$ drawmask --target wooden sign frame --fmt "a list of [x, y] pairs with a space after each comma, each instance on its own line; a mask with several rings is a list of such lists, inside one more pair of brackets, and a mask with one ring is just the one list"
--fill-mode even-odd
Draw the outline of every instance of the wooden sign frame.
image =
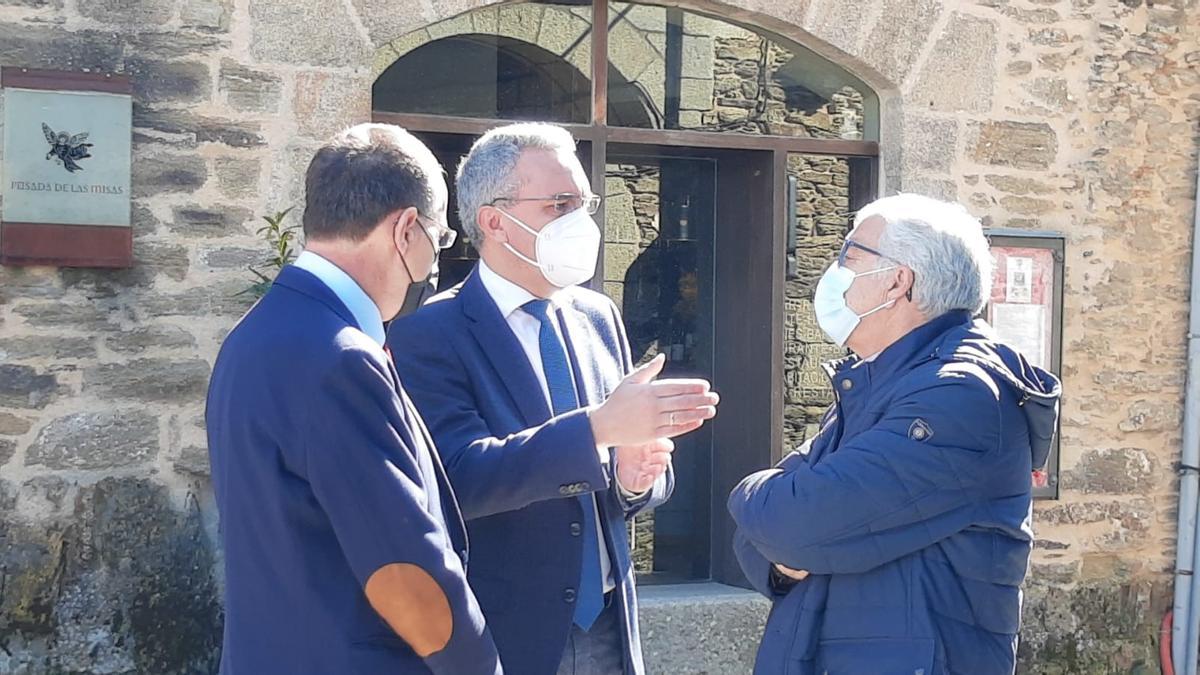
[[[984, 231], [995, 254], [1024, 251], [1045, 252], [1050, 259], [1050, 268], [1044, 271], [1049, 281], [1042, 290], [1041, 304], [1045, 306], [1048, 314], [1044, 319], [1046, 333], [1042, 337], [1045, 343], [1043, 368], [1062, 378], [1063, 310], [1065, 282], [1065, 236], [1060, 232], [1005, 229], [996, 228]], [[1058, 499], [1061, 432], [1061, 414], [1045, 470], [1034, 475], [1033, 497], [1040, 499]], [[997, 266], [994, 275], [993, 295], [984, 311], [984, 315], [993, 319], [998, 286], [1007, 285], [1007, 270]], [[993, 320], [993, 328], [1003, 337], [1006, 326]], [[1034, 297], [1016, 297], [1018, 301], [1028, 303], [1039, 299]], [[1030, 295], [1022, 289], [1017, 295]]]
[[[0, 265], [29, 266], [37, 265], [71, 267], [122, 268], [133, 266], [132, 225], [99, 224], [91, 225], [0, 221]], [[14, 67], [0, 67], [0, 87], [58, 92], [97, 92], [132, 96], [132, 84], [127, 75], [105, 73], [75, 72]]]

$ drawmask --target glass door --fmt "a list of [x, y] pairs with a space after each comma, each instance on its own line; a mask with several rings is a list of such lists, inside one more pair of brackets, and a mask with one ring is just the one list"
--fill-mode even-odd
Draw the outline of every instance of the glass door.
[[[635, 364], [641, 364], [663, 353], [667, 359], [662, 377], [713, 377], [713, 334], [716, 162], [711, 158], [609, 152], [606, 162], [604, 184], [605, 204], [603, 290], [621, 309]], [[677, 439], [674, 457], [675, 491], [671, 501], [638, 518], [633, 538], [635, 571], [660, 582], [709, 578], [712, 430], [711, 425]]]

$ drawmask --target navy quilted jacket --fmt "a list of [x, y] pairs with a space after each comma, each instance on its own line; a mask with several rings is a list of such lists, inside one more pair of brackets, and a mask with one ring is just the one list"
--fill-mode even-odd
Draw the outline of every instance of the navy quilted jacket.
[[[853, 356], [825, 365], [837, 396], [816, 437], [774, 468], [750, 475], [733, 490], [727, 505], [739, 529], [735, 543], [740, 564], [754, 587], [774, 602], [757, 658], [755, 673], [775, 675], [984, 675], [1014, 672], [1022, 589], [1031, 547], [1031, 471], [1044, 465], [1057, 426], [1059, 381], [992, 337], [990, 327], [962, 312], [951, 312], [916, 329], [868, 363]], [[769, 573], [771, 562], [810, 572], [809, 578], [788, 587]]]

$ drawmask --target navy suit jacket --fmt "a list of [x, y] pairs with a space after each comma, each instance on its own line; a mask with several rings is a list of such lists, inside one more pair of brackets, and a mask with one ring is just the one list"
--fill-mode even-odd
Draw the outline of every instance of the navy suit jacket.
[[[472, 566], [468, 574], [507, 670], [524, 675], [554, 674], [561, 659], [573, 621], [575, 593], [579, 582], [582, 550], [580, 493], [595, 492], [617, 586], [613, 596], [622, 618], [627, 674], [643, 672], [627, 522], [638, 511], [664, 502], [674, 487], [672, 473], [662, 476], [648, 495], [633, 503], [622, 498], [615, 484], [612, 465], [601, 464], [585, 409], [553, 417], [527, 356], [475, 271], [461, 285], [436, 297], [419, 311], [392, 323], [388, 338], [401, 379], [430, 428], [464, 512], [472, 543]], [[565, 307], [558, 315], [581, 400], [586, 405], [602, 402], [631, 368], [628, 343], [616, 307], [604, 295], [574, 287], [564, 291]]]
[[[224, 643], [221, 670], [227, 675], [274, 673], [501, 673], [497, 652], [465, 577], [467, 535], [451, 489], [419, 416], [405, 395], [383, 348], [362, 332], [338, 297], [311, 273], [290, 266], [226, 338], [217, 359], [209, 391], [206, 418], [214, 486], [220, 514], [226, 576]], [[362, 589], [373, 572], [392, 562], [419, 565], [438, 582], [448, 598], [453, 615], [453, 633], [447, 648], [422, 660], [372, 609]]]

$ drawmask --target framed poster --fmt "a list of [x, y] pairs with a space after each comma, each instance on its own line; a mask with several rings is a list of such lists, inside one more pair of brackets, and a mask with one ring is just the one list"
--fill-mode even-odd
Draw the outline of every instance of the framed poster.
[[6, 67], [0, 69], [0, 85], [3, 89], [3, 208], [0, 212], [0, 264], [90, 267], [126, 267], [132, 265], [132, 232], [130, 224], [131, 127], [132, 91], [129, 78], [119, 75], [40, 70]]
[[[1055, 233], [997, 230], [987, 231], [995, 264], [991, 297], [983, 313], [1001, 340], [1022, 353], [1031, 364], [1061, 376], [1062, 311], [1064, 239]], [[1046, 498], [1058, 498], [1059, 439], [1057, 433], [1045, 471], [1033, 473], [1034, 496]]]

